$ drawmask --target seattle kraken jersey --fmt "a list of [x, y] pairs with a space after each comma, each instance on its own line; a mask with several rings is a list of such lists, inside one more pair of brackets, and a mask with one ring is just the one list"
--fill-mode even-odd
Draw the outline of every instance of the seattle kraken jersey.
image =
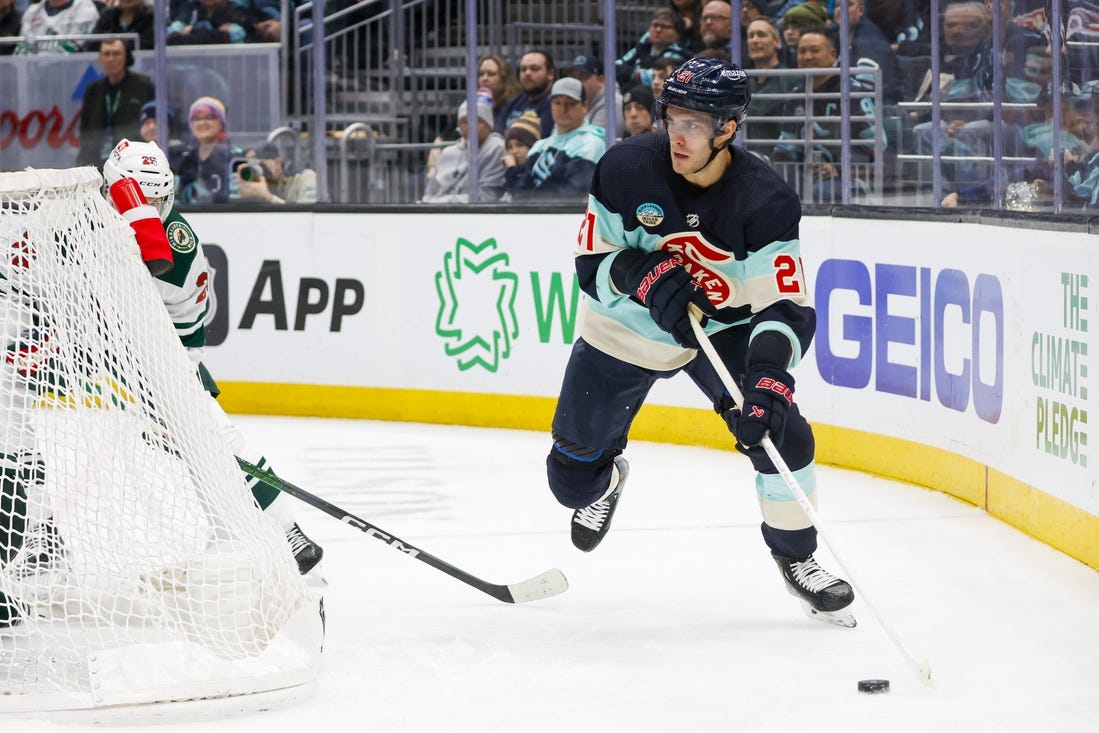
[[751, 339], [764, 331], [779, 331], [791, 341], [794, 366], [809, 346], [815, 327], [815, 315], [808, 298], [799, 245], [800, 202], [795, 192], [766, 164], [741, 148], [733, 148], [733, 161], [720, 180], [708, 188], [698, 188], [672, 170], [667, 134], [651, 133], [629, 138], [610, 149], [598, 162], [578, 243], [575, 263], [581, 287], [587, 295], [580, 335], [593, 346], [617, 358], [652, 369], [665, 370], [681, 367], [692, 359], [696, 351], [682, 348], [652, 320], [646, 307], [619, 287], [625, 270], [643, 254], [659, 250], [670, 251], [703, 286], [719, 314], [706, 325], [710, 334], [734, 325], [751, 328]]

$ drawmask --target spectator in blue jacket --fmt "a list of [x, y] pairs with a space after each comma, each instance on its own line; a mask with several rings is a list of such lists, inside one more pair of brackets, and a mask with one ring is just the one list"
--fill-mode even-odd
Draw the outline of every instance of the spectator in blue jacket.
[[639, 84], [652, 85], [652, 70], [654, 61], [661, 56], [674, 56], [681, 62], [691, 57], [692, 52], [680, 42], [686, 29], [682, 18], [665, 7], [657, 10], [652, 16], [648, 31], [642, 35], [637, 44], [616, 61], [616, 79], [620, 88], [627, 89]]
[[553, 134], [537, 141], [531, 148], [526, 164], [520, 172], [518, 166], [506, 170], [506, 188], [513, 199], [561, 200], [584, 201], [588, 194], [596, 163], [605, 151], [604, 130], [585, 121], [587, 109], [583, 85], [575, 78], [562, 78], [555, 83], [550, 91], [551, 112], [554, 124]]

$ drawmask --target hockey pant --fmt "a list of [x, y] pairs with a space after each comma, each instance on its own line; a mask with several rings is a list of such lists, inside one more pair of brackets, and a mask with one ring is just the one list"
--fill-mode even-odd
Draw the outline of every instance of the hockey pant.
[[[266, 470], [272, 470], [263, 454], [251, 446], [246, 440], [243, 434], [230, 419], [212, 394], [207, 404], [218, 425], [224, 440], [235, 455]], [[295, 522], [290, 502], [281, 496], [282, 492], [263, 483], [252, 476], [246, 476], [246, 483], [260, 509], [276, 519], [284, 530], [289, 529]]]
[[[549, 487], [560, 504], [573, 509], [584, 507], [598, 499], [608, 487], [613, 458], [625, 449], [631, 424], [656, 380], [669, 378], [681, 371], [686, 373], [710, 400], [719, 415], [728, 408], [730, 399], [709, 361], [701, 354], [679, 370], [655, 371], [619, 360], [578, 339], [574, 344], [566, 369], [552, 425], [553, 445], [547, 458]], [[766, 544], [775, 553], [800, 559], [808, 556], [816, 550], [816, 531], [761, 447], [745, 450], [756, 471], [755, 485], [763, 519], [762, 530]], [[814, 454], [815, 446], [811, 427], [794, 404], [788, 412], [783, 445], [779, 451], [811, 502], [816, 503]], [[748, 329], [734, 326], [716, 334], [710, 339], [736, 379], [743, 378]], [[684, 482], [691, 482], [688, 465], [684, 467]]]

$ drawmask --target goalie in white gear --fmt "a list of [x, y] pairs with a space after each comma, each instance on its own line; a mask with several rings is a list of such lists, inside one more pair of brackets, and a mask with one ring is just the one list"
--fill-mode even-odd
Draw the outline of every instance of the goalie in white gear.
[[[27, 567], [32, 549], [25, 544], [32, 524], [28, 517], [28, 503], [44, 481], [44, 464], [36, 450], [31, 406], [39, 392], [38, 373], [50, 356], [48, 331], [32, 279], [26, 276], [35, 258], [31, 219], [26, 214], [0, 210], [0, 243], [4, 256], [0, 258], [0, 333], [3, 339], [3, 358], [0, 364], [0, 392], [10, 398], [0, 402], [0, 422], [4, 437], [0, 450], [0, 568], [19, 562]], [[16, 624], [25, 611], [19, 603], [0, 592], [0, 628]], [[40, 522], [39, 536], [57, 538], [56, 531], [48, 518]]]
[[[244, 437], [217, 402], [218, 388], [202, 361], [205, 338], [205, 326], [213, 317], [216, 307], [212, 280], [214, 275], [202, 251], [199, 239], [190, 225], [174, 206], [174, 177], [163, 151], [154, 142], [135, 142], [124, 139], [117, 144], [102, 168], [108, 188], [127, 178], [135, 179], [149, 205], [156, 209], [169, 244], [174, 265], [166, 271], [154, 276], [154, 282], [184, 347], [197, 366], [198, 376], [210, 397], [209, 406], [234, 454], [256, 465], [270, 469], [265, 457], [246, 443]], [[248, 475], [246, 482], [260, 508], [276, 517], [282, 525], [301, 574], [306, 574], [321, 561], [323, 549], [306, 536], [295, 521], [287, 499], [278, 491]], [[138, 226], [131, 221], [137, 235], [141, 237]]]

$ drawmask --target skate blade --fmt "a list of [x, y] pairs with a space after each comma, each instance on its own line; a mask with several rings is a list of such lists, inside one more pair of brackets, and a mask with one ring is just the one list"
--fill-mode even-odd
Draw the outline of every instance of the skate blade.
[[326, 587], [329, 583], [326, 576], [323, 561], [317, 563], [309, 572], [302, 576], [308, 587], [319, 588]]
[[804, 612], [809, 618], [833, 625], [845, 628], [853, 628], [857, 626], [857, 621], [852, 613], [846, 609], [842, 609], [834, 612], [822, 611], [815, 609], [807, 602], [801, 601], [802, 608]]

